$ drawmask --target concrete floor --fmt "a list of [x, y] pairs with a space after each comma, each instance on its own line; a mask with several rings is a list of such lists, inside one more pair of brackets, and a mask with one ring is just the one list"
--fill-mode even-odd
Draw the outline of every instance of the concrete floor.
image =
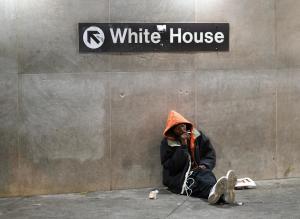
[[151, 189], [122, 190], [107, 192], [97, 192], [77, 194], [52, 195], [34, 196], [35, 197], [0, 198], [0, 219], [25, 219], [29, 218], [36, 219], [60, 218], [64, 219], [107, 218], [144, 218], [231, 218], [300, 218], [300, 202], [298, 198], [300, 195], [300, 178], [294, 178], [292, 179], [257, 181], [258, 189], [244, 190], [237, 191], [237, 201], [245, 203], [241, 206], [235, 205], [210, 205], [204, 200], [172, 194], [164, 189], [160, 189], [157, 200], [148, 200], [148, 194]]

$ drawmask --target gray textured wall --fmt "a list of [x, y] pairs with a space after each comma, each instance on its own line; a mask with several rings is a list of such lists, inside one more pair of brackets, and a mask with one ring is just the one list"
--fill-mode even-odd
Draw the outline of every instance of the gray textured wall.
[[[255, 179], [264, 179], [300, 176], [300, 109], [300, 1], [296, 0], [84, 0], [0, 0], [0, 116], [0, 196], [25, 195], [144, 187], [161, 186], [161, 168], [159, 160], [159, 146], [167, 114], [172, 109], [177, 110], [206, 132], [215, 146], [218, 156], [216, 175], [221, 176], [229, 168], [235, 169], [240, 177], [249, 176]], [[148, 53], [78, 54], [77, 27], [78, 22], [230, 22], [230, 52], [214, 53]]]

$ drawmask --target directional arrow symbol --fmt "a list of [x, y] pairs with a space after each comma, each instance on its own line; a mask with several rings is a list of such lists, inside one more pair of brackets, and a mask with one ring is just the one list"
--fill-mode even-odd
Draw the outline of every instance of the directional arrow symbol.
[[86, 47], [87, 47], [90, 49], [96, 49], [100, 48], [103, 44], [105, 39], [105, 36], [103, 31], [100, 27], [94, 26], [90, 26], [85, 30], [83, 34], [82, 39]]
[[98, 45], [100, 42], [100, 40], [96, 37], [97, 36], [95, 35], [100, 33], [97, 31], [89, 31], [87, 32], [88, 36], [88, 42], [91, 43], [91, 39], [93, 39]]

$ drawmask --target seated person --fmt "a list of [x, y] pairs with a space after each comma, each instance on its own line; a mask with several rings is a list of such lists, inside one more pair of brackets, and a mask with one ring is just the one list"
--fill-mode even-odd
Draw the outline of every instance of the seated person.
[[235, 203], [235, 197], [234, 188], [237, 178], [233, 170], [229, 170], [226, 176], [224, 176], [217, 180], [213, 172], [212, 171], [216, 163], [216, 156], [215, 151], [210, 141], [202, 132], [195, 129], [192, 124], [181, 115], [175, 111], [171, 111], [169, 114], [165, 130], [164, 131], [164, 138], [161, 143], [160, 149], [161, 161], [163, 168], [163, 183], [172, 192], [179, 194], [207, 199], [210, 204], [215, 204], [220, 202]]

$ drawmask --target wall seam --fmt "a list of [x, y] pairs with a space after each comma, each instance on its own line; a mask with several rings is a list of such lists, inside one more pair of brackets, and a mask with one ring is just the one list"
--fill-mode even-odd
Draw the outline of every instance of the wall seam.
[[194, 87], [195, 97], [194, 104], [195, 102], [194, 111], [194, 122], [196, 126], [194, 127], [198, 129], [197, 113], [198, 112], [197, 103], [197, 97], [198, 99], [197, 90], [197, 81], [196, 83], [197, 79], [197, 75], [195, 70], [193, 77], [194, 77]]
[[278, 60], [279, 62], [278, 57], [278, 53], [277, 42], [278, 44], [277, 32], [278, 28], [277, 23], [277, 3], [276, 5], [277, 0], [274, 0], [274, 33], [275, 31], [274, 36], [274, 51], [275, 57], [274, 64], [273, 69], [277, 69], [279, 67]]
[[[17, 174], [19, 173], [20, 165], [20, 147], [21, 149], [20, 140], [20, 128], [21, 124], [20, 119], [20, 98], [22, 95], [22, 91], [21, 93], [22, 87], [22, 75], [17, 74], [17, 167], [18, 169]], [[18, 184], [18, 192], [20, 195], [20, 189]], [[18, 176], [17, 177], [18, 179]]]
[[278, 178], [278, 141], [277, 143], [278, 139], [278, 135], [277, 137], [278, 133], [278, 92], [276, 87], [275, 90], [275, 161], [276, 165], [275, 166], [275, 170], [276, 178]]
[[[279, 179], [278, 178], [278, 90], [276, 85], [275, 87], [275, 178]], [[276, 5], [277, 0], [274, 0], [274, 55], [275, 53], [273, 69], [275, 69], [275, 71], [277, 71], [278, 63], [278, 50], [277, 45], [278, 41], [277, 36], [277, 28], [278, 30], [277, 23], [277, 3]]]
[[20, 129], [21, 125], [20, 112], [20, 100], [22, 96], [22, 79], [23, 77], [21, 73], [20, 66], [20, 53], [19, 55], [20, 42], [18, 33], [19, 27], [19, 19], [17, 7], [17, 4], [13, 5], [15, 6], [14, 11], [15, 9], [16, 33], [16, 51], [17, 71], [17, 170], [17, 181], [18, 195], [22, 195], [20, 192], [20, 185], [18, 181], [19, 177], [20, 163], [20, 155], [21, 143], [20, 134], [21, 130]]
[[[194, 54], [193, 58], [194, 64], [194, 88], [195, 96], [194, 105], [195, 103], [194, 110], [194, 118], [195, 128], [198, 129], [198, 121], [197, 114], [198, 110], [197, 105], [197, 97], [198, 99], [197, 92], [197, 82], [196, 84], [197, 75], [195, 65], [196, 57]], [[197, 12], [198, 14], [197, 5], [197, 0], [194, 0], [194, 10], [195, 16], [194, 15], [195, 22], [194, 20], [195, 24], [197, 21]]]
[[[196, 71], [212, 72], [213, 71], [255, 71], [274, 70], [289, 70], [289, 68], [285, 67], [279, 68], [281, 67], [275, 68], [266, 67], [262, 68], [255, 68], [255, 67], [251, 69], [245, 68], [230, 68], [232, 69], [220, 68], [210, 69], [206, 68], [202, 68], [191, 70], [181, 70], [184, 71], [186, 73], [193, 73]], [[49, 74], [82, 74], [82, 72], [57, 72], [37, 73], [25, 73], [20, 72], [19, 74], [24, 75], [30, 75]], [[179, 70], [163, 70], [157, 69], [159, 70], [155, 71], [150, 70], [148, 71], [143, 71], [143, 73], [157, 73], [157, 71], [164, 71], [162, 72], [177, 73], [181, 71]], [[114, 71], [114, 73], [124, 74], [129, 73], [141, 73], [141, 71], [123, 71], [117, 70], [119, 71]], [[85, 71], [84, 74], [92, 74], [99, 73], [99, 71]], [[106, 71], [102, 71], [100, 72], [101, 74], [108, 73], [112, 72], [111, 66], [110, 69]], [[114, 54], [113, 54], [111, 55], [116, 55]]]
[[112, 159], [112, 138], [111, 140], [112, 134], [112, 101], [111, 80], [111, 73], [109, 73], [108, 88], [109, 92], [108, 96], [109, 100], [109, 135], [108, 133], [109, 141], [109, 153], [110, 171], [110, 190], [112, 190], [112, 174], [113, 170]]
[[[112, 68], [111, 63], [111, 56], [109, 56], [109, 60], [108, 83], [108, 88], [109, 92], [108, 96], [109, 100], [109, 132], [108, 136], [109, 140], [109, 152], [110, 174], [110, 178], [109, 189], [111, 192], [113, 185], [113, 178], [112, 174], [113, 172], [112, 153], [112, 93], [111, 88], [112, 90], [111, 81], [111, 72]], [[108, 14], [108, 18], [109, 24], [111, 21], [111, 0], [108, 0], [108, 8], [109, 6]]]
[[195, 13], [194, 18], [196, 23], [197, 21], [197, 11], [198, 13], [197, 8], [197, 0], [194, 0], [194, 8], [195, 12], [194, 10]]
[[111, 0], [108, 0], [108, 8], [109, 6], [108, 15], [108, 20], [110, 24], [111, 21]]

